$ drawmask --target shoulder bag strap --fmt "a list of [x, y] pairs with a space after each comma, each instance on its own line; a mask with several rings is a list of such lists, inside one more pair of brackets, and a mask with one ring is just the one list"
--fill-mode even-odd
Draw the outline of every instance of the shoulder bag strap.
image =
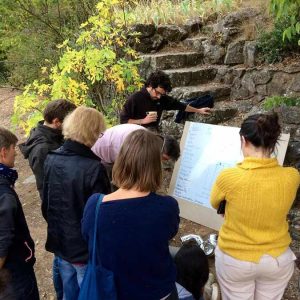
[[[95, 213], [94, 233], [93, 241], [92, 258], [92, 265], [96, 266], [96, 240], [97, 232], [98, 216], [100, 205], [102, 202], [104, 195], [105, 194], [100, 194], [100, 195], [97, 202]], [[101, 261], [99, 261], [100, 266], [101, 265]]]

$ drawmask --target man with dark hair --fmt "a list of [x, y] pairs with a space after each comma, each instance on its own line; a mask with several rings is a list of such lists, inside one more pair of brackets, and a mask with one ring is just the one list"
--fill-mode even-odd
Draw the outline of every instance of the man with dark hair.
[[15, 182], [18, 177], [18, 172], [14, 169], [15, 156], [16, 152], [15, 147], [18, 140], [16, 136], [5, 128], [0, 127], [0, 271], [2, 283], [0, 295], [0, 299], [13, 299], [38, 300], [39, 296], [36, 279], [33, 267], [35, 262], [34, 247], [34, 243], [31, 237], [26, 221], [21, 203], [14, 189]]
[[162, 140], [163, 138], [162, 154], [162, 158], [163, 160], [167, 160], [171, 159], [175, 161], [177, 161], [180, 156], [180, 148], [178, 143], [176, 139], [171, 136], [166, 136], [162, 137], [161, 135]]
[[151, 73], [145, 84], [145, 86], [139, 91], [130, 96], [126, 102], [121, 113], [120, 118], [121, 123], [127, 123], [136, 124], [151, 128], [158, 129], [159, 123], [163, 110], [185, 110], [183, 111], [204, 114], [210, 114], [211, 108], [207, 107], [201, 108], [196, 108], [180, 102], [166, 94], [172, 90], [170, 78], [167, 74], [161, 71], [157, 71], [152, 73]]
[[63, 99], [59, 99], [50, 102], [46, 107], [43, 113], [44, 120], [40, 121], [36, 127], [32, 129], [29, 137], [25, 143], [19, 145], [21, 151], [24, 156], [24, 158], [29, 160], [29, 164], [34, 174], [38, 191], [41, 197], [42, 196], [44, 172], [43, 170], [46, 157], [50, 151], [58, 149], [63, 144], [62, 125], [65, 116], [76, 108], [75, 104]]

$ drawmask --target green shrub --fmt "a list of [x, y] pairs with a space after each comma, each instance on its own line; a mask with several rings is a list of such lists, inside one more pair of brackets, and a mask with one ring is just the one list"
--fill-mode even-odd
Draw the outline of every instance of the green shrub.
[[283, 33], [290, 22], [287, 18], [276, 20], [273, 30], [269, 32], [262, 31], [258, 39], [257, 49], [258, 51], [260, 60], [264, 62], [273, 63], [281, 61], [287, 53], [293, 50], [299, 50], [298, 39], [300, 35], [296, 35], [291, 38], [291, 40], [283, 40]]
[[140, 60], [137, 53], [129, 45], [130, 38], [136, 38], [137, 34], [127, 27], [125, 19], [119, 8], [127, 4], [129, 0], [99, 0], [96, 13], [80, 26], [80, 34], [75, 42], [67, 39], [58, 47], [62, 53], [57, 64], [47, 67], [43, 67], [41, 71], [44, 77], [34, 81], [25, 87], [23, 94], [16, 97], [14, 104], [14, 114], [12, 118], [13, 124], [22, 127], [27, 134], [41, 117], [41, 113], [48, 102], [60, 98], [68, 99], [77, 105], [94, 106], [103, 112], [112, 124], [116, 123], [119, 113], [127, 96], [141, 87], [142, 83], [138, 70]]
[[296, 98], [298, 97], [279, 96], [274, 96], [266, 98], [263, 104], [264, 109], [269, 110], [270, 110], [277, 107], [284, 106], [300, 106], [300, 97]]
[[296, 37], [298, 40], [298, 44], [300, 47], [300, 1], [298, 0], [271, 0], [271, 9], [275, 15], [277, 19], [284, 17], [286, 18], [288, 22], [287, 23], [285, 29], [284, 27], [283, 36], [283, 40], [287, 40], [291, 41]]

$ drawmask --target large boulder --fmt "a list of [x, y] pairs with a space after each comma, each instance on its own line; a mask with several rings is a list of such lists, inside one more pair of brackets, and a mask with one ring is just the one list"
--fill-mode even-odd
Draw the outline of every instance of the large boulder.
[[288, 161], [290, 165], [291, 164], [296, 165], [294, 164], [299, 164], [300, 160], [300, 142], [290, 142], [287, 150], [286, 157], [286, 161]]
[[240, 25], [246, 20], [250, 20], [248, 19], [254, 18], [259, 15], [259, 11], [255, 9], [251, 8], [240, 9], [239, 11], [228, 14], [225, 18], [221, 19], [218, 23], [214, 25], [213, 31], [216, 33], [221, 33], [223, 36], [223, 40], [225, 43], [229, 41], [232, 37], [241, 32], [240, 27]]
[[294, 75], [283, 72], [277, 71], [279, 72], [274, 72], [274, 74], [272, 79], [269, 83], [268, 81], [267, 88], [268, 94], [269, 96], [276, 95], [282, 95], [286, 94], [287, 90], [291, 83]]
[[253, 8], [247, 7], [249, 8], [244, 8], [235, 12], [233, 12], [227, 15], [223, 20], [223, 25], [227, 27], [231, 27], [235, 26], [240, 25], [246, 20], [248, 20], [257, 16], [261, 13], [260, 12], [254, 8]]
[[263, 70], [257, 70], [252, 72], [252, 77], [255, 84], [256, 85], [260, 85], [267, 84], [272, 78], [272, 72], [270, 70], [266, 69], [261, 69]]
[[203, 25], [203, 20], [201, 18], [197, 17], [195, 18], [189, 19], [184, 23], [183, 27], [189, 34], [192, 33], [199, 32]]
[[203, 51], [204, 61], [206, 63], [217, 64], [222, 63], [225, 53], [225, 49], [221, 46], [217, 44], [213, 44], [208, 40], [206, 40], [202, 42], [203, 47]]
[[244, 58], [244, 64], [249, 67], [251, 67], [255, 66], [256, 60], [256, 47], [257, 43], [254, 41], [246, 41], [245, 44], [243, 52]]
[[281, 106], [281, 107], [277, 109], [277, 111], [281, 117], [284, 123], [291, 124], [295, 124], [299, 125], [300, 123], [300, 107], [296, 106]]
[[239, 100], [248, 99], [250, 95], [250, 93], [248, 89], [242, 84], [242, 80], [239, 78], [235, 78], [233, 82], [233, 83], [231, 91], [230, 99], [233, 100]]
[[236, 105], [239, 113], [248, 113], [253, 107], [253, 101], [250, 99], [246, 100], [241, 100], [236, 102]]
[[300, 95], [300, 70], [299, 73], [297, 75], [293, 76], [293, 78], [290, 88], [289, 86], [289, 90], [293, 93], [294, 92]]
[[183, 41], [183, 44], [190, 50], [194, 50], [199, 53], [203, 54], [204, 52], [203, 41], [207, 40], [207, 37], [196, 37], [192, 38], [188, 38]]
[[244, 57], [243, 53], [244, 51], [244, 47], [245, 41], [243, 40], [238, 40], [240, 41], [236, 41], [229, 44], [227, 50], [224, 62], [224, 64], [232, 65], [236, 64], [240, 64], [244, 63]]
[[132, 27], [132, 31], [138, 32], [140, 35], [139, 34], [140, 39], [147, 38], [145, 37], [150, 37], [154, 35], [156, 31], [156, 28], [154, 24], [136, 24]]
[[166, 42], [162, 36], [158, 34], [156, 34], [153, 36], [140, 39], [140, 41], [139, 43], [135, 43], [134, 46], [135, 50], [142, 53], [149, 53], [154, 51], [155, 52], [159, 50], [164, 46]]
[[215, 81], [218, 82], [230, 85], [232, 85], [233, 82], [236, 77], [234, 74], [233, 69], [228, 66], [224, 65], [220, 65], [219, 67], [218, 65], [218, 70], [217, 74], [215, 78]]
[[225, 101], [221, 101], [223, 102], [217, 102], [215, 105], [214, 110], [212, 114], [208, 116], [204, 116], [199, 114], [195, 114], [191, 117], [191, 121], [213, 124], [218, 124], [226, 121], [232, 118], [236, 115], [238, 111], [236, 103]]
[[159, 25], [157, 29], [157, 33], [163, 37], [166, 41], [171, 42], [177, 42], [183, 40], [188, 36], [188, 32], [182, 28], [178, 26], [174, 25]]

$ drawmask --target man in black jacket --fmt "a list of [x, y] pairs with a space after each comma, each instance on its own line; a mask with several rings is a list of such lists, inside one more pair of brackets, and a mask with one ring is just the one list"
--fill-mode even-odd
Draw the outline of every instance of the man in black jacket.
[[211, 113], [211, 108], [208, 107], [196, 108], [190, 105], [185, 104], [167, 95], [168, 92], [171, 92], [172, 88], [170, 79], [168, 75], [162, 71], [158, 71], [151, 73], [146, 82], [144, 87], [139, 91], [130, 96], [124, 105], [120, 117], [120, 123], [123, 124], [125, 123], [136, 124], [156, 130], [158, 130], [158, 127], [163, 110], [181, 110], [187, 112], [197, 113], [207, 115]]
[[44, 172], [44, 162], [49, 152], [57, 149], [63, 144], [62, 125], [65, 116], [76, 108], [74, 104], [66, 100], [60, 99], [50, 102], [46, 107], [43, 114], [44, 120], [39, 122], [37, 127], [33, 128], [28, 139], [25, 143], [19, 145], [21, 151], [24, 156], [24, 158], [29, 160], [29, 164], [34, 174], [38, 191], [41, 197], [42, 196]]
[[34, 243], [30, 235], [29, 231], [20, 201], [14, 189], [14, 184], [18, 177], [17, 171], [13, 169], [15, 157], [15, 147], [17, 142], [17, 138], [14, 134], [0, 126], [0, 282], [0, 299], [35, 300], [39, 300], [39, 295], [35, 276], [33, 266], [35, 262], [34, 247]]

